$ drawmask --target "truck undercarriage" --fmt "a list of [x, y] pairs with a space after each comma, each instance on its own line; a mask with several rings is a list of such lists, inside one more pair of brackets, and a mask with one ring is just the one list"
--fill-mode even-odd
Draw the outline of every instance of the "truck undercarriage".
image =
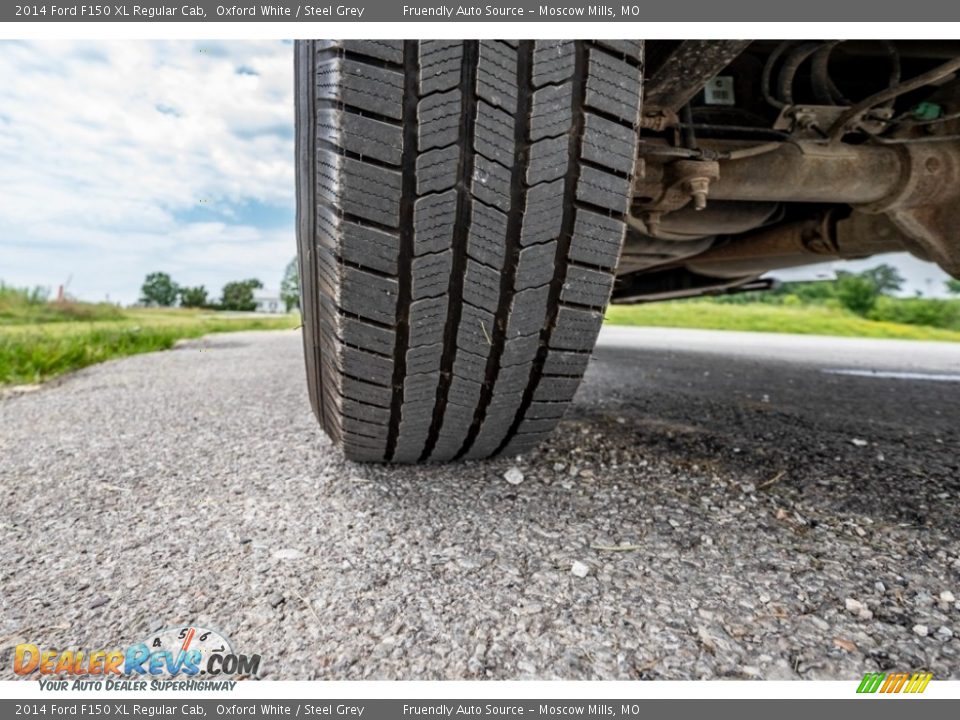
[[917, 41], [688, 41], [647, 41], [644, 90], [638, 158], [628, 219], [629, 224], [611, 301], [624, 303], [764, 288], [770, 283], [760, 277], [771, 270], [903, 250], [936, 263], [953, 276], [960, 276], [960, 244], [955, 230], [960, 197], [960, 43]]

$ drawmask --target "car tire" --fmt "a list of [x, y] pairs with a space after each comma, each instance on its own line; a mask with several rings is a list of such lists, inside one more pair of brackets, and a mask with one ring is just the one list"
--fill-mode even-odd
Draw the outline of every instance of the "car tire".
[[559, 421], [579, 385], [601, 325], [621, 247], [635, 161], [641, 93], [641, 41], [468, 41], [308, 40], [295, 43], [298, 235], [305, 356], [310, 403], [324, 430], [352, 460], [397, 462], [442, 461], [521, 452], [539, 443]]

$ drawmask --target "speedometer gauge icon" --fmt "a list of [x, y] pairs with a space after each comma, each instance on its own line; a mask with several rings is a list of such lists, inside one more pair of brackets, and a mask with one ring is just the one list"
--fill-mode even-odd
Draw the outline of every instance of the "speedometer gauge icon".
[[143, 640], [151, 654], [169, 652], [171, 657], [186, 657], [188, 653], [193, 653], [192, 657], [196, 659], [195, 665], [201, 668], [200, 674], [204, 674], [210, 657], [214, 654], [224, 656], [233, 654], [232, 644], [225, 635], [216, 630], [198, 625], [176, 626], [161, 629]]

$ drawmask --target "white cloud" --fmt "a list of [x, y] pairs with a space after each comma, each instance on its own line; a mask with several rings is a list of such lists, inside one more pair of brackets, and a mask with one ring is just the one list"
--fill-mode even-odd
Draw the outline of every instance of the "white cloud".
[[168, 270], [183, 284], [204, 284], [216, 293], [227, 280], [259, 275], [267, 285], [276, 285], [284, 267], [295, 252], [293, 231], [294, 199], [292, 45], [271, 41], [216, 42], [0, 42], [0, 211], [0, 277], [10, 283], [56, 285], [72, 274], [71, 292], [90, 299], [135, 300], [144, 274], [157, 269]]

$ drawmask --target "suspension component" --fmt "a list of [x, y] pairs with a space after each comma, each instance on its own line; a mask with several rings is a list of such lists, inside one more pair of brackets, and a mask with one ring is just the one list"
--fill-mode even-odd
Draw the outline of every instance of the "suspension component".
[[644, 174], [635, 181], [632, 209], [633, 223], [641, 230], [647, 226], [653, 236], [661, 216], [689, 205], [702, 209], [709, 198], [720, 200], [814, 203], [851, 206], [860, 213], [885, 215], [891, 222], [902, 245], [914, 253], [933, 260], [950, 273], [960, 277], [960, 185], [960, 141], [940, 141], [935, 138], [930, 141], [879, 145], [855, 145], [806, 141], [764, 144], [757, 153], [744, 152], [742, 142], [700, 140], [701, 150], [718, 160], [676, 159], [653, 153], [645, 157]]

